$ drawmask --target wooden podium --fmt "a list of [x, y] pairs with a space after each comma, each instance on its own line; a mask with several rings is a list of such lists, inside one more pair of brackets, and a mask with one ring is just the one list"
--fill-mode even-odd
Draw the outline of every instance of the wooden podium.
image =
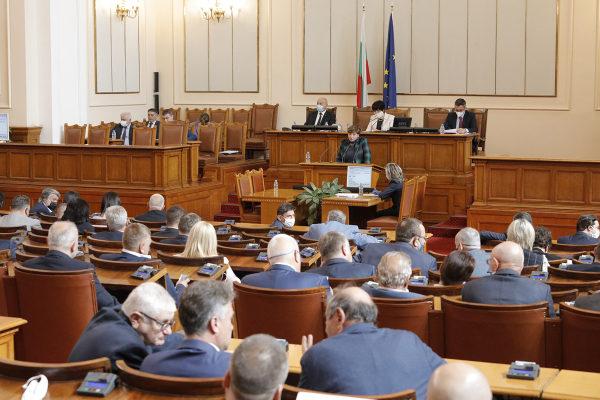
[[331, 182], [336, 178], [338, 178], [338, 184], [342, 184], [345, 188], [347, 185], [347, 170], [348, 166], [361, 167], [372, 167], [371, 182], [371, 187], [376, 188], [380, 174], [385, 175], [384, 168], [375, 164], [364, 164], [342, 163], [333, 163], [325, 162], [321, 163], [317, 162], [312, 163], [300, 163], [304, 171], [304, 185], [309, 185], [310, 181], [320, 188], [322, 181]]

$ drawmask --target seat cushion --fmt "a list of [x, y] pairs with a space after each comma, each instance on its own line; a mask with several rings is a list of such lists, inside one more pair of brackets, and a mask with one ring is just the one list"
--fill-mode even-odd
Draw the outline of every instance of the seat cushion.
[[246, 143], [246, 148], [249, 149], [263, 149], [268, 148], [268, 141], [265, 147], [265, 140], [263, 136], [261, 135], [256, 135], [256, 136], [249, 138], [247, 138]]
[[398, 224], [398, 217], [392, 216], [382, 216], [384, 217], [380, 217], [367, 221], [367, 228], [376, 227], [395, 229]]
[[212, 164], [216, 164], [218, 160], [217, 159], [216, 157], [212, 156], [198, 156], [198, 162], [199, 166], [203, 166]]
[[230, 162], [234, 161], [245, 160], [245, 155], [240, 154], [236, 154], [226, 155], [220, 154], [219, 157], [219, 162]]

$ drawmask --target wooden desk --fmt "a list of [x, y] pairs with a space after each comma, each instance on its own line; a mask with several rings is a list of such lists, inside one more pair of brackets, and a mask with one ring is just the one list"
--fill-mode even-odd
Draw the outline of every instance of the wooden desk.
[[[289, 364], [289, 372], [292, 373], [300, 374], [301, 370], [300, 361], [302, 357], [302, 346], [297, 344], [289, 344], [289, 348], [287, 353]], [[233, 351], [242, 343], [243, 339], [231, 339], [228, 351]]]
[[8, 358], [9, 359], [14, 360], [14, 336], [18, 331], [20, 327], [28, 322], [24, 319], [20, 318], [4, 317], [0, 317], [0, 357]]
[[390, 202], [391, 198], [384, 199], [374, 196], [360, 196], [357, 198], [348, 198], [330, 197], [322, 200], [322, 222], [326, 222], [330, 211], [336, 209], [340, 210], [348, 216], [346, 223], [356, 225], [362, 229], [366, 228], [367, 221], [375, 218], [376, 206], [383, 203]]
[[543, 391], [542, 399], [571, 400], [596, 399], [600, 399], [600, 373], [595, 373], [566, 370], [561, 370], [558, 374]]
[[270, 265], [266, 262], [257, 262], [255, 256], [229, 256], [228, 254], [227, 258], [230, 266], [234, 272], [240, 271], [243, 272], [263, 272], [269, 269]]
[[134, 271], [116, 271], [98, 268], [95, 268], [96, 274], [100, 282], [105, 288], [109, 289], [132, 290], [141, 284], [147, 282], [158, 282], [161, 286], [166, 287], [165, 276], [167, 272], [166, 268], [159, 271], [152, 277], [145, 280], [134, 279], [131, 276]]
[[259, 202], [261, 205], [261, 224], [270, 224], [277, 218], [277, 209], [282, 203], [286, 202], [295, 203], [297, 196], [305, 191], [301, 190], [289, 189], [279, 189], [277, 193], [275, 193], [274, 189], [269, 189], [264, 191], [258, 192], [251, 195], [243, 196], [241, 201], [254, 202]]
[[182, 274], [187, 274], [191, 281], [196, 281], [206, 279], [211, 279], [220, 280], [222, 276], [228, 268], [220, 268], [218, 272], [214, 276], [209, 277], [198, 275], [198, 271], [203, 267], [199, 266], [181, 266], [168, 264], [163, 262], [164, 266], [174, 284], [177, 282]]

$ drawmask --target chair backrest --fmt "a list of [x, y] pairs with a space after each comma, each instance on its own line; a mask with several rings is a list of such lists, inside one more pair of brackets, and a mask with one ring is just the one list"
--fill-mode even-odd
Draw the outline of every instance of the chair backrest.
[[600, 312], [593, 311], [577, 308], [561, 302], [560, 307], [562, 338], [562, 369], [593, 372], [600, 373], [600, 353], [598, 349], [598, 338], [600, 335]]
[[28, 253], [32, 254], [43, 255], [41, 256], [46, 255], [49, 250], [49, 246], [33, 246], [29, 244], [23, 243], [23, 250]]
[[[247, 226], [241, 227], [235, 227], [235, 228], [239, 233], [239, 231], [257, 235], [263, 234], [265, 235], [276, 228], [266, 227], [253, 227]], [[254, 193], [254, 190], [251, 192]]]
[[559, 268], [552, 266], [548, 266], [548, 274], [561, 278], [584, 281], [595, 281], [600, 280], [600, 272], [586, 272], [570, 270], [563, 270]]
[[110, 127], [102, 125], [94, 126], [92, 124], [88, 124], [88, 144], [95, 145], [108, 145], [110, 137]]
[[369, 277], [357, 278], [346, 278], [348, 279], [340, 278], [328, 278], [329, 284], [331, 288], [335, 288], [342, 285], [362, 286], [365, 283], [371, 281], [376, 281], [377, 278], [374, 275]]
[[448, 256], [445, 254], [437, 253], [433, 251], [429, 250], [428, 253], [429, 255], [433, 256], [436, 260], [437, 261], [443, 261]]
[[264, 177], [264, 172], [262, 168], [260, 168], [257, 170], [246, 171], [246, 174], [249, 174], [252, 180], [253, 192], [254, 193], [260, 192], [265, 190]]
[[560, 251], [571, 252], [569, 251], [578, 252], [592, 252], [596, 250], [597, 244], [578, 245], [566, 244], [556, 243], [552, 243], [551, 248], [552, 251]]
[[111, 367], [110, 360], [106, 357], [86, 361], [70, 363], [45, 363], [31, 362], [12, 360], [0, 357], [0, 376], [22, 380], [28, 380], [30, 377], [42, 374], [46, 376], [50, 382], [63, 382], [83, 380], [89, 372], [111, 373]]
[[[489, 305], [468, 303], [442, 296], [441, 304], [444, 315], [444, 358], [509, 364], [517, 360], [533, 361], [545, 367], [545, 318], [548, 314], [548, 302], [543, 302], [525, 305]], [[493, 340], [489, 338], [504, 338], [507, 340]]]
[[159, 250], [157, 253], [157, 257], [166, 264], [182, 266], [202, 266], [207, 263], [213, 263], [219, 265], [223, 263], [223, 257], [222, 255], [203, 257], [183, 257], [167, 254]]
[[50, 222], [52, 223], [57, 221], [59, 219], [55, 216], [57, 215], [49, 215], [42, 213], [40, 213], [39, 219], [42, 223], [42, 221], [46, 222]]
[[4, 265], [0, 267], [0, 316], [9, 316], [8, 307], [8, 300], [4, 284], [4, 277], [8, 275], [8, 265]]
[[523, 276], [527, 276], [531, 275], [532, 272], [536, 271], [540, 271], [540, 265], [533, 265], [531, 266], [524, 266], [521, 271], [521, 275]]
[[367, 121], [373, 116], [372, 107], [368, 106], [366, 107], [353, 107], [353, 125], [361, 124], [361, 129], [365, 129], [367, 125]]
[[115, 125], [117, 125], [117, 123], [115, 122], [106, 122], [102, 121], [101, 120], [100, 125], [109, 127], [109, 131], [112, 131]]
[[248, 173], [243, 174], [236, 174], [235, 177], [236, 188], [239, 210], [240, 216], [243, 221], [244, 205], [242, 199], [242, 197], [246, 195], [250, 195], [254, 193], [252, 184], [252, 180]]
[[579, 291], [576, 289], [571, 289], [573, 290], [569, 290], [560, 292], [552, 292], [551, 295], [553, 300], [553, 304], [556, 306], [561, 302], [569, 302], [574, 301], [577, 299]]
[[542, 282], [551, 287], [551, 292], [559, 292], [577, 289], [579, 292], [584, 293], [590, 290], [596, 290], [600, 289], [600, 280], [588, 281], [575, 280], [555, 281], [551, 279], [550, 280]]
[[419, 285], [409, 284], [407, 289], [411, 292], [418, 293], [426, 296], [430, 295], [437, 296], [447, 295], [448, 296], [458, 296], [462, 294], [462, 285], [439, 286], [431, 285]]
[[[281, 396], [281, 400], [296, 400], [299, 393], [303, 392], [308, 393], [319, 396], [338, 396], [342, 400], [341, 398], [348, 395], [343, 395], [333, 394], [303, 389], [290, 385], [284, 384], [283, 390]], [[404, 391], [390, 394], [382, 395], [358, 396], [350, 396], [353, 397], [367, 397], [374, 400], [415, 400], [417, 399], [415, 391], [411, 389]]]
[[222, 129], [222, 125], [218, 124], [214, 125], [200, 125], [198, 128], [198, 140], [202, 142], [199, 146], [199, 154], [211, 154], [217, 157], [220, 150], [221, 135]]
[[186, 119], [191, 122], [197, 122], [199, 119], [200, 115], [207, 112], [207, 108], [201, 109], [197, 108], [193, 109], [186, 108]]
[[158, 242], [154, 241], [154, 237], [152, 241], [151, 240], [150, 248], [154, 250], [158, 250], [169, 253], [182, 253], [185, 249], [185, 245], [179, 244], [170, 244]]
[[449, 113], [454, 111], [453, 109], [445, 108], [424, 108], [424, 115], [423, 126], [429, 128], [439, 128], [445, 121]]
[[398, 218], [398, 222], [405, 218], [413, 218], [413, 209], [414, 211], [413, 202], [415, 201], [415, 197], [417, 185], [417, 177], [408, 180], [404, 180], [402, 193], [401, 197], [400, 212]]
[[[315, 112], [317, 111], [316, 107], [306, 107], [306, 118], [308, 118], [308, 116], [311, 112]], [[332, 113], [335, 115], [337, 115], [337, 107], [329, 107], [328, 106], [327, 111]]]
[[222, 125], [223, 126], [228, 123], [229, 123], [229, 109], [215, 109], [209, 108], [208, 111], [210, 117], [210, 121], [214, 123], [218, 123]]
[[260, 253], [265, 251], [265, 248], [253, 249], [240, 248], [232, 247], [228, 247], [225, 245], [217, 245], [217, 249], [218, 253], [227, 256], [246, 256], [257, 257]]
[[234, 282], [234, 290], [236, 294], [234, 317], [236, 321], [238, 336], [244, 338], [257, 333], [266, 333], [278, 338], [284, 339], [293, 344], [301, 344], [302, 336], [312, 334], [315, 344], [325, 338], [325, 323], [324, 308], [328, 290], [324, 287], [292, 290], [278, 290], [253, 287]]
[[25, 354], [22, 361], [67, 363], [71, 351], [87, 324], [98, 310], [96, 295], [93, 269], [77, 271], [47, 271], [35, 270], [16, 265], [14, 270], [15, 275], [20, 315], [29, 322], [22, 327]]
[[160, 269], [162, 268], [162, 264], [161, 260], [149, 259], [147, 261], [137, 262], [114, 261], [110, 260], [105, 260], [97, 257], [93, 255], [90, 255], [90, 262], [97, 268], [116, 271], [136, 271], [140, 267], [145, 265]]
[[242, 237], [244, 240], [253, 239], [258, 242], [262, 242], [263, 241], [268, 243], [275, 236], [265, 236], [265, 234], [261, 235], [262, 234], [249, 234], [245, 232], [242, 232]]
[[[47, 236], [38, 235], [30, 232], [27, 237], [29, 238], [30, 242], [38, 243], [47, 245]], [[2, 235], [1, 233], [0, 236]]]
[[252, 130], [253, 135], [258, 134], [262, 134], [266, 131], [271, 130], [275, 130], [277, 125], [278, 105], [279, 104], [273, 105], [266, 104], [260, 105], [253, 104], [252, 115]]
[[381, 328], [400, 329], [410, 331], [416, 334], [425, 343], [429, 345], [429, 311], [434, 309], [434, 296], [426, 296], [421, 298], [409, 299], [395, 299], [373, 298], [374, 303], [377, 305], [378, 311], [377, 325]]
[[237, 110], [233, 108], [231, 109], [232, 121], [232, 122], [237, 123], [247, 123], [248, 125], [248, 130], [247, 134], [251, 133], [252, 125], [252, 109], [247, 110], [243, 109], [239, 109]]
[[40, 224], [43, 230], [44, 229], [49, 230], [53, 223], [53, 222], [40, 221]]
[[217, 243], [219, 245], [231, 248], [244, 248], [249, 244], [253, 244], [257, 242], [253, 239], [248, 239], [246, 240], [239, 240], [235, 241], [223, 240], [218, 240]]
[[423, 208], [425, 193], [426, 184], [428, 175], [426, 174], [417, 179], [416, 186], [413, 203], [413, 209], [412, 211], [414, 218], [420, 218], [423, 211]]
[[[181, 107], [180, 107], [176, 109], [174, 108], [166, 108], [172, 111], [173, 116], [173, 120], [179, 120], [180, 118]], [[160, 112], [161, 117], [162, 115], [162, 114], [165, 109], [165, 108], [161, 107]], [[161, 120], [161, 126], [163, 122]]]
[[86, 128], [86, 123], [82, 126], [77, 125], [73, 125], [69, 126], [66, 122], [64, 125], [64, 144], [85, 144]]
[[159, 146], [178, 145], [187, 145], [187, 129], [188, 125], [187, 121], [183, 123], [172, 121], [174, 122], [161, 122], [159, 128]]
[[151, 128], [146, 126], [142, 126], [140, 127], [133, 127], [132, 140], [132, 145], [145, 146], [154, 146], [155, 142], [156, 134], [156, 127]]
[[97, 248], [91, 245], [88, 246], [88, 251], [89, 255], [92, 255], [99, 258], [103, 255], [108, 254], [120, 253], [122, 251], [119, 249]]
[[487, 122], [488, 110], [486, 109], [466, 109], [469, 111], [474, 113], [477, 122], [478, 132], [480, 136], [480, 138], [485, 140], [486, 139], [487, 127]]
[[[27, 231], [27, 226], [2, 226], [4, 227], [0, 227], [0, 233], [18, 233], [18, 231]], [[40, 228], [35, 228], [38, 229]]]
[[555, 266], [559, 265], [563, 263], [567, 263], [567, 259], [565, 258], [561, 258], [563, 259], [552, 260], [548, 260], [549, 265], [554, 266]]
[[144, 225], [150, 229], [156, 229], [161, 228], [161, 227], [166, 225], [166, 219], [165, 222], [145, 221], [133, 219], [132, 220], [134, 223], [138, 223]]
[[122, 241], [109, 241], [105, 240], [95, 239], [91, 237], [88, 237], [87, 240], [88, 245], [91, 245], [97, 248], [112, 249], [122, 249], [123, 247]]
[[225, 125], [224, 138], [224, 150], [238, 150], [240, 154], [245, 155], [246, 142], [247, 132], [247, 124], [233, 123], [228, 123]]
[[16, 250], [18, 251], [15, 251], [15, 258], [18, 262], [23, 263], [32, 259], [34, 259], [41, 256], [39, 254], [31, 253], [26, 253], [20, 250]]
[[122, 384], [131, 388], [150, 393], [174, 396], [198, 396], [202, 398], [224, 398], [223, 378], [181, 378], [150, 374], [136, 370], [126, 365], [123, 360], [117, 360], [116, 364], [119, 371], [119, 378]]
[[394, 116], [395, 117], [402, 117], [406, 118], [410, 117], [410, 114], [411, 108], [402, 109], [400, 108], [394, 108], [392, 109], [386, 109], [385, 111], [386, 113]]

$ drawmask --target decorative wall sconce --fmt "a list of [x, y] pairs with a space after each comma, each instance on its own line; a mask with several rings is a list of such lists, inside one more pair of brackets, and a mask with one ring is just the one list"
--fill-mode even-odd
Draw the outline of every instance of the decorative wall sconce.
[[133, 18], [132, 19], [136, 18], [138, 13], [139, 7], [139, 0], [121, 0], [120, 4], [117, 3], [116, 10], [117, 15], [122, 22], [125, 17]]
[[233, 4], [229, 6], [229, 11], [221, 7], [219, 0], [212, 0], [208, 0], [206, 8], [210, 9], [207, 11], [205, 7], [201, 6], [202, 14], [203, 18], [207, 20], [207, 21], [214, 20], [218, 22], [223, 19], [228, 19], [232, 18], [233, 14]]

